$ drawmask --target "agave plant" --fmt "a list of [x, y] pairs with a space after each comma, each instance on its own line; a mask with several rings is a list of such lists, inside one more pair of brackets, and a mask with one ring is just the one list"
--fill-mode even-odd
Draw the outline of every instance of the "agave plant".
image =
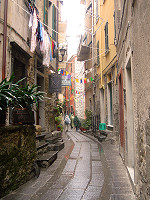
[[14, 76], [13, 74], [7, 82], [7, 78], [6, 78], [1, 82], [0, 83], [0, 110], [5, 111], [6, 111], [12, 100], [13, 99], [15, 98], [11, 92], [10, 88], [10, 84], [11, 85], [14, 78]]
[[38, 85], [34, 85], [34, 83], [31, 87], [29, 84], [27, 84], [23, 87], [18, 86], [20, 85], [16, 85], [12, 86], [14, 87], [13, 93], [15, 97], [13, 101], [11, 102], [13, 106], [13, 107], [17, 107], [26, 108], [29, 110], [32, 110], [34, 103], [37, 107], [39, 101], [43, 101], [44, 99], [45, 92], [38, 91], [39, 86]]

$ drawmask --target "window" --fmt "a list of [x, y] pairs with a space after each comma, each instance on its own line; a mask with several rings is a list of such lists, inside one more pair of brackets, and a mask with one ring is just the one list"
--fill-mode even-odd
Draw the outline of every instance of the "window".
[[109, 49], [109, 45], [108, 36], [108, 20], [105, 25], [105, 30], [104, 28], [105, 32], [105, 54], [107, 54]]
[[100, 61], [99, 50], [99, 40], [97, 43], [97, 65], [99, 66], [100, 65]]
[[52, 17], [52, 27], [53, 31], [52, 32], [52, 36], [53, 40], [57, 41], [56, 40], [56, 8], [53, 4], [53, 9], [52, 14], [53, 12]]
[[47, 27], [48, 25], [48, 12], [49, 4], [49, 0], [44, 0], [44, 24], [46, 24], [47, 26], [44, 27], [47, 29], [49, 28]]

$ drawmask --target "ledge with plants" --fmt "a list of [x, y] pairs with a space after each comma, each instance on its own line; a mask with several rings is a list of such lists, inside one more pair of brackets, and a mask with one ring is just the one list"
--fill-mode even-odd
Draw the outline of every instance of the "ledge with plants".
[[40, 91], [38, 91], [39, 86], [35, 85], [29, 86], [31, 85], [27, 84], [24, 86], [18, 85], [26, 78], [24, 78], [20, 80], [16, 83], [15, 84], [13, 83], [14, 75], [12, 75], [8, 81], [7, 81], [6, 77], [0, 84], [0, 108], [1, 116], [4, 115], [4, 119], [2, 120], [0, 120], [0, 124], [5, 124], [6, 114], [6, 113], [9, 107], [10, 108], [12, 109], [13, 117], [12, 116], [13, 123], [26, 124], [34, 124], [34, 112], [33, 114], [34, 104], [37, 108], [38, 106], [38, 102], [44, 100], [44, 97], [45, 93]]

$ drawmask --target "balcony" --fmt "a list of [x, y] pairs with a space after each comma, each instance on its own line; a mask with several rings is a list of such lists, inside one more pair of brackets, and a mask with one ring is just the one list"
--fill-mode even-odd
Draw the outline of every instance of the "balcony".
[[87, 37], [86, 33], [83, 37], [81, 34], [81, 37], [79, 45], [77, 52], [77, 60], [79, 61], [83, 61], [87, 59], [88, 59], [89, 54], [90, 50], [89, 45], [87, 45]]

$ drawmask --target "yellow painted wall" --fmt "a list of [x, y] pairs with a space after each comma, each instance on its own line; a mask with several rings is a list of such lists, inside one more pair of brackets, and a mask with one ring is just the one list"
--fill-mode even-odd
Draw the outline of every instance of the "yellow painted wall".
[[[98, 5], [98, 13], [101, 19], [98, 19], [98, 20], [95, 27], [95, 32], [98, 28], [98, 30], [96, 33], [96, 46], [98, 39], [99, 41], [99, 47], [100, 61], [100, 65], [97, 69], [98, 74], [102, 77], [103, 72], [116, 55], [116, 48], [114, 44], [114, 35], [115, 37], [114, 28], [114, 0], [105, 0], [103, 5], [103, 0], [99, 0]], [[105, 54], [105, 32], [104, 28], [107, 21], [108, 21], [108, 27], [109, 53], [108, 52], [106, 56]], [[116, 60], [117, 59], [115, 59], [107, 69], [109, 69]], [[102, 86], [103, 82], [103, 80], [101, 80], [100, 83], [100, 87]], [[101, 27], [100, 25], [101, 23], [102, 23]], [[98, 27], [100, 26], [100, 28]]]

